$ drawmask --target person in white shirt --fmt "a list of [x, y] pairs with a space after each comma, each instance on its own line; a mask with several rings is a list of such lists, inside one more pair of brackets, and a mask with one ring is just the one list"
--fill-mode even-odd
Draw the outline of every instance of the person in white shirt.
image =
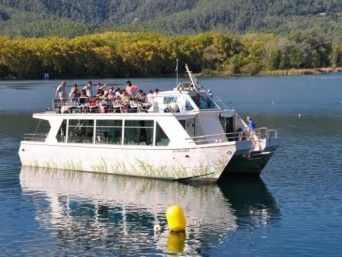
[[66, 96], [66, 91], [65, 93], [66, 87], [65, 89], [66, 85], [66, 82], [64, 81], [62, 81], [61, 84], [59, 84], [57, 88], [55, 93], [55, 97], [57, 97], [62, 101]]
[[146, 102], [151, 105], [153, 104], [153, 98], [154, 98], [153, 94], [153, 90], [150, 90], [148, 94], [146, 96]]
[[86, 90], [86, 94], [88, 97], [92, 97], [93, 96], [92, 89], [93, 86], [92, 81], [88, 81], [88, 85], [87, 83], [83, 88], [83, 90]]

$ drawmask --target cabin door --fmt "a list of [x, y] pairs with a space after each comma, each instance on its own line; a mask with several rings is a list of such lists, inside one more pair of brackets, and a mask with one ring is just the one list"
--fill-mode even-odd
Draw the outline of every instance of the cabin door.
[[232, 117], [227, 117], [225, 118], [224, 127], [225, 133], [230, 133], [234, 132], [234, 118]]

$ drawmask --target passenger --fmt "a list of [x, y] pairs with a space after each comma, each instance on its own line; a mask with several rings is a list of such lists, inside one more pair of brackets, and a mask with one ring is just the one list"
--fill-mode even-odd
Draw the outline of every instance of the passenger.
[[123, 107], [123, 112], [127, 112], [130, 107], [130, 100], [131, 100], [130, 96], [127, 91], [124, 91], [120, 98], [121, 98], [121, 103]]
[[155, 97], [158, 96], [159, 92], [159, 89], [155, 89], [153, 93], [154, 98]]
[[120, 97], [122, 93], [120, 88], [117, 88], [115, 92], [115, 96], [118, 97]]
[[146, 100], [148, 104], [152, 105], [154, 101], [152, 100], [154, 99], [153, 92], [154, 94], [153, 90], [150, 90], [146, 97]]
[[75, 83], [71, 89], [70, 93], [69, 94], [70, 98], [73, 100], [75, 100], [79, 98], [80, 96], [80, 92], [78, 88], [78, 85]]
[[195, 103], [199, 109], [205, 109], [209, 108], [208, 103], [205, 97], [203, 97], [199, 94], [197, 94], [193, 99]]
[[81, 94], [79, 98], [79, 109], [80, 107], [82, 112], [86, 112], [87, 111], [88, 103], [88, 98], [86, 94], [86, 90], [83, 90], [82, 89]]
[[105, 84], [103, 84], [99, 82], [98, 84], [97, 82], [96, 89], [96, 94], [98, 95], [99, 94], [103, 91], [105, 91]]
[[59, 100], [63, 101], [62, 100], [66, 97], [65, 86], [66, 88], [66, 82], [64, 81], [62, 81], [61, 84], [59, 84], [56, 90], [55, 95], [56, 99], [58, 96]]
[[248, 129], [251, 130], [257, 129], [256, 128], [256, 124], [255, 123], [250, 116], [247, 116], [246, 121], [247, 119], [248, 125]]
[[87, 83], [83, 88], [85, 91], [86, 89], [86, 94], [88, 97], [92, 97], [93, 96], [92, 89], [93, 86], [92, 81], [88, 81], [88, 85]]
[[109, 98], [109, 92], [107, 91], [105, 91], [101, 99], [102, 99], [100, 103], [101, 111], [102, 112], [108, 112], [108, 110], [109, 110], [111, 106], [111, 102]]
[[108, 98], [109, 100], [113, 100], [115, 97], [114, 93], [113, 88], [109, 88], [108, 93]]
[[96, 99], [97, 98], [92, 97], [90, 99], [89, 97], [88, 105], [89, 111], [92, 112], [98, 112], [99, 105]]
[[139, 90], [139, 92], [136, 98], [136, 100], [140, 103], [146, 103], [146, 96], [144, 92], [142, 91], [144, 90]]
[[100, 89], [97, 93], [96, 97], [98, 98], [102, 98], [104, 95], [105, 91], [102, 89]]
[[195, 98], [193, 99], [195, 103], [199, 108], [200, 104], [201, 98], [200, 94], [198, 94], [194, 97]]
[[126, 88], [126, 92], [131, 96], [135, 97], [135, 96], [137, 93], [138, 87], [135, 85], [130, 82], [132, 81], [127, 81], [126, 84], [127, 84]]

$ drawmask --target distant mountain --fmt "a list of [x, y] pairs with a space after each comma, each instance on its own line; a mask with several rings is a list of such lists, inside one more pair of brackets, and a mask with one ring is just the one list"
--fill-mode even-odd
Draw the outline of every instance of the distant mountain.
[[189, 33], [212, 30], [239, 33], [259, 31], [267, 32], [288, 33], [306, 30], [325, 34], [330, 37], [341, 39], [342, 31], [342, 0], [336, 0], [231, 0], [108, 0], [84, 0], [80, 1], [68, 0], [0, 0], [0, 33], [6, 35], [21, 36], [32, 36], [55, 35], [70, 36], [108, 29], [143, 29], [173, 33]]

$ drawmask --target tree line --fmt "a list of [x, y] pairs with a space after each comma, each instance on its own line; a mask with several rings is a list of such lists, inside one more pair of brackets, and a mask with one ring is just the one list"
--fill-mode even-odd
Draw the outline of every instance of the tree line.
[[80, 1], [68, 0], [0, 0], [0, 34], [12, 36], [48, 36], [55, 35], [69, 37], [97, 32], [103, 29], [126, 29], [173, 33], [190, 33], [205, 32], [211, 30], [234, 33], [242, 33], [259, 31], [284, 34], [299, 31], [310, 31], [325, 35], [337, 41], [342, 42], [342, 6], [340, 0], [271, 0], [228, 0], [158, 0], [150, 1], [128, 0], [84, 0]]
[[259, 33], [241, 35], [213, 32], [175, 36], [154, 33], [138, 32], [105, 32], [105, 33], [86, 35], [73, 38], [54, 37], [34, 38], [18, 38], [0, 37], [0, 78], [30, 79], [41, 78], [46, 71], [53, 78], [112, 77], [163, 76], [174, 74], [176, 58], [180, 61], [180, 68], [187, 62], [194, 72], [228, 74], [257, 74], [263, 71], [297, 68], [316, 68], [333, 66], [342, 67], [342, 46], [317, 35], [298, 34], [283, 36], [273, 34]]

